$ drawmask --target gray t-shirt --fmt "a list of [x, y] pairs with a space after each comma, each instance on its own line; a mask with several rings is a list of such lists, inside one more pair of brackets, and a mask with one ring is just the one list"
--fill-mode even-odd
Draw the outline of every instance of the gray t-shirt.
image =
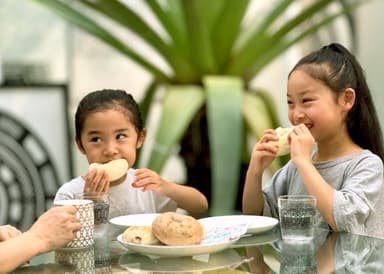
[[[333, 160], [322, 162], [314, 162], [315, 167], [324, 179], [334, 189], [333, 196], [333, 206], [334, 216], [338, 231], [347, 231], [352, 233], [372, 236], [384, 238], [384, 189], [383, 164], [380, 158], [368, 150], [363, 151]], [[306, 194], [308, 193], [298, 171], [290, 160], [286, 165], [276, 172], [272, 178], [271, 182], [265, 185], [263, 189], [264, 199], [264, 215], [278, 218], [278, 212], [277, 199], [280, 195], [293, 194]], [[316, 221], [318, 227], [328, 228], [328, 225], [321, 215], [317, 211]]]

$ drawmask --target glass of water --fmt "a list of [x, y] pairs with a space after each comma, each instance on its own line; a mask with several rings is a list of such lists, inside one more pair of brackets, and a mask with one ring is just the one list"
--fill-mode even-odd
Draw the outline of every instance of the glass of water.
[[316, 213], [316, 198], [311, 195], [283, 195], [278, 198], [279, 217], [280, 223], [281, 235], [283, 240], [289, 242], [307, 242], [313, 240], [314, 230], [314, 220]]
[[109, 212], [109, 198], [108, 193], [99, 193], [89, 194], [79, 193], [74, 196], [78, 199], [84, 199], [91, 200], [93, 201], [94, 217], [94, 237], [97, 238], [105, 236], [108, 230]]

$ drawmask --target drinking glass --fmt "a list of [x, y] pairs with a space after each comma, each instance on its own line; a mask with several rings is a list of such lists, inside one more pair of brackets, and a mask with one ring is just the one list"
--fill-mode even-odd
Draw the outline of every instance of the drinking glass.
[[89, 194], [79, 193], [75, 195], [75, 199], [82, 199], [89, 200], [93, 201], [94, 217], [94, 237], [96, 238], [105, 236], [108, 230], [109, 212], [109, 198], [108, 193], [95, 193]]
[[316, 212], [316, 198], [311, 195], [283, 195], [278, 198], [279, 217], [280, 221], [281, 234], [283, 241], [300, 242], [307, 242], [313, 240], [314, 230], [314, 220]]

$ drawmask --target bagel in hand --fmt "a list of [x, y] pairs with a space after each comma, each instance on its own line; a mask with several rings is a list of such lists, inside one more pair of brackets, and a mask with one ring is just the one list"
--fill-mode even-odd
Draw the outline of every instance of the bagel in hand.
[[174, 212], [168, 212], [160, 214], [153, 222], [152, 225], [152, 231], [156, 238], [160, 240], [163, 244], [168, 245], [194, 245], [198, 244], [202, 241], [205, 236], [205, 230], [202, 224], [192, 217]]
[[118, 160], [113, 160], [109, 162], [104, 164], [94, 163], [90, 164], [89, 168], [89, 172], [90, 171], [95, 168], [105, 170], [108, 175], [109, 181], [115, 181], [119, 179], [124, 176], [127, 172], [129, 167], [128, 162], [124, 159], [116, 159]]
[[288, 137], [292, 130], [292, 128], [285, 128], [279, 127], [275, 129], [276, 133], [279, 138], [279, 140], [277, 141], [273, 141], [269, 142], [272, 143], [278, 146], [278, 149], [277, 156], [280, 156], [285, 155], [290, 153], [290, 145]]

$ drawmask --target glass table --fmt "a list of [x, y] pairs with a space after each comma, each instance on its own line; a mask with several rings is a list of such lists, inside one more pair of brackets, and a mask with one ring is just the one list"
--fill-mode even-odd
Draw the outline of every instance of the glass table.
[[240, 273], [371, 273], [384, 273], [384, 239], [380, 239], [346, 233], [335, 233], [325, 230], [317, 229], [315, 239], [307, 244], [289, 244], [282, 241], [280, 237], [279, 227], [277, 226], [267, 232], [251, 235], [245, 235], [228, 248], [216, 253], [197, 255], [193, 257], [156, 257], [139, 254], [128, 250], [124, 247], [114, 238], [110, 240], [106, 238], [95, 239], [95, 243], [91, 248], [76, 250], [58, 250], [42, 254], [30, 260], [29, 263], [18, 268], [12, 273]]

